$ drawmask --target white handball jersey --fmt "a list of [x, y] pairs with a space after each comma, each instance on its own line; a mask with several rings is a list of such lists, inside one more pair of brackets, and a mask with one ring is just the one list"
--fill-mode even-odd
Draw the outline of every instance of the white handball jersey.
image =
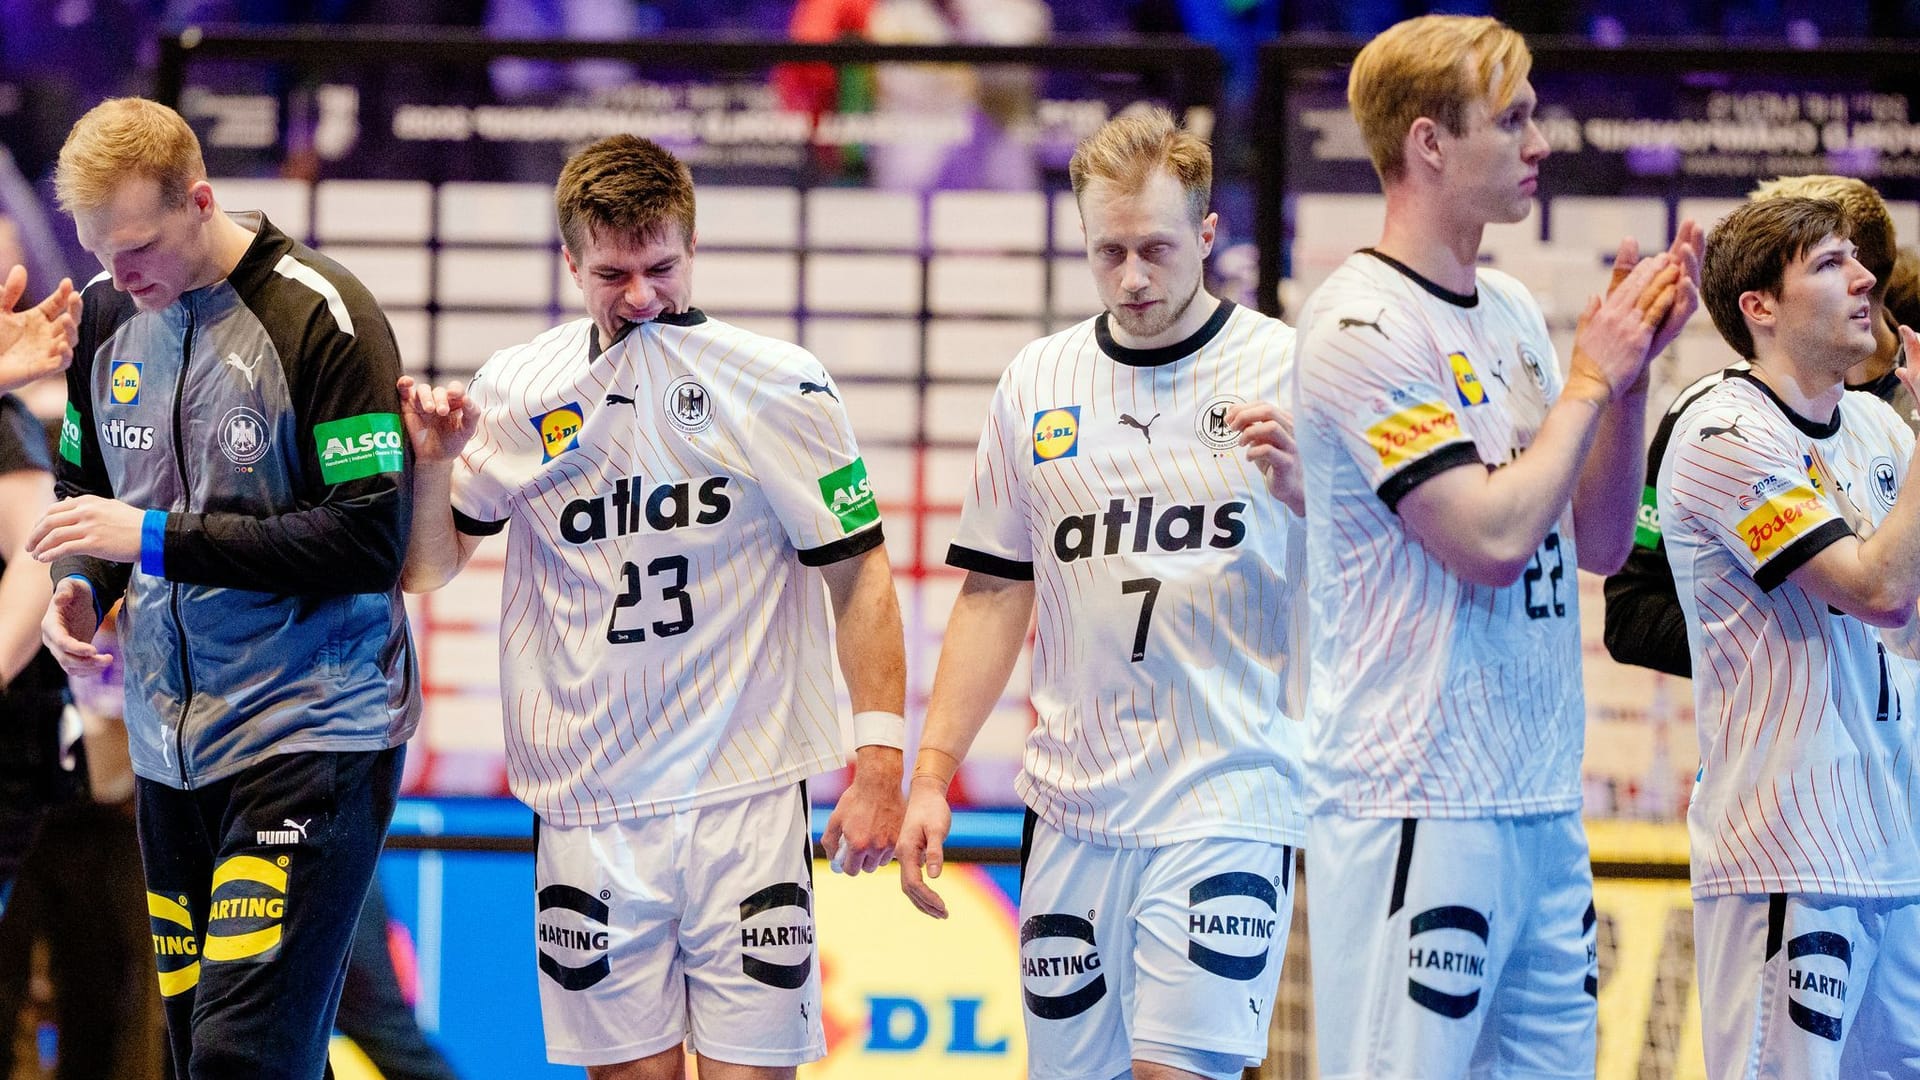
[[1293, 575], [1287, 572], [1288, 537], [1297, 525], [1244, 455], [1223, 416], [1234, 403], [1279, 400], [1294, 333], [1278, 321], [1224, 302], [1204, 327], [1185, 342], [1153, 351], [1122, 348], [1107, 334], [1104, 315], [1027, 345], [1004, 374], [991, 404], [950, 565], [1035, 584], [1037, 615], [1032, 697], [1038, 720], [1027, 740], [1017, 791], [1038, 816], [1073, 839], [1116, 847], [1150, 847], [1210, 836], [1298, 844], [1304, 834], [1298, 787], [1298, 732], [1282, 708]]
[[1914, 442], [1911, 433], [1886, 403], [1866, 393], [1846, 392], [1834, 417], [1821, 424], [1793, 414], [1751, 373], [1733, 373], [1691, 405], [1677, 422], [1657, 486], [1663, 532], [1689, 632], [1701, 766], [1689, 811], [1693, 888], [1696, 897], [1777, 892], [1893, 897], [1920, 893], [1920, 842], [1916, 842], [1916, 702], [1907, 662], [1888, 658], [1880, 631], [1813, 598], [1786, 578], [1824, 548], [1847, 535], [1867, 536], [1894, 505]]
[[491, 357], [468, 391], [482, 412], [479, 430], [455, 467], [453, 503], [462, 532], [485, 534], [510, 523], [500, 634], [509, 780], [513, 793], [551, 823], [574, 826], [678, 811], [753, 794], [843, 764], [823, 584], [809, 568], [852, 557], [882, 543], [877, 506], [835, 385], [811, 353], [689, 311], [636, 326], [602, 352], [591, 320], [574, 321]]
[[1503, 467], [1530, 444], [1563, 383], [1544, 321], [1526, 289], [1508, 275], [1482, 269], [1473, 295], [1453, 294], [1387, 257], [1365, 250], [1349, 258], [1309, 299], [1301, 316], [1295, 401], [1296, 427], [1307, 493], [1307, 569], [1312, 639], [1306, 754], [1311, 809], [1356, 817], [1464, 818], [1513, 816], [1578, 810], [1584, 730], [1576, 557], [1570, 507], [1563, 512], [1518, 582], [1501, 588], [1470, 584], [1455, 576], [1406, 530], [1395, 510], [1401, 498], [1435, 474], [1463, 465]]

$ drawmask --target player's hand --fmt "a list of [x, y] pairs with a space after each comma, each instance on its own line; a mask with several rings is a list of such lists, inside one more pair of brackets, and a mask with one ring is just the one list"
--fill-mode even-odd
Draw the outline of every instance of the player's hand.
[[443, 387], [435, 387], [403, 375], [397, 384], [402, 400], [402, 417], [417, 461], [425, 463], [450, 462], [458, 456], [477, 429], [481, 410], [466, 396], [464, 384], [456, 380]]
[[910, 788], [905, 817], [901, 831], [898, 852], [901, 869], [901, 888], [908, 898], [923, 914], [939, 919], [948, 918], [947, 906], [925, 879], [938, 878], [942, 872], [944, 856], [943, 844], [951, 829], [951, 810], [947, 802], [945, 788], [932, 778], [917, 778]]
[[858, 749], [853, 781], [839, 799], [823, 833], [822, 846], [831, 854], [833, 870], [853, 876], [878, 870], [893, 858], [904, 811], [904, 801], [901, 795], [902, 751], [893, 748], [870, 745]]
[[91, 585], [80, 579], [68, 576], [56, 584], [51, 602], [42, 622], [42, 640], [61, 667], [71, 676], [98, 675], [105, 671], [113, 659], [111, 655], [98, 651], [91, 642], [98, 629]]
[[1640, 261], [1607, 293], [1590, 301], [1577, 326], [1568, 383], [1569, 390], [1601, 401], [1616, 400], [1644, 385], [1654, 335], [1673, 311], [1684, 283], [1684, 271], [1668, 252]]
[[0, 393], [62, 371], [69, 365], [78, 336], [82, 302], [70, 279], [63, 279], [58, 288], [41, 303], [25, 311], [13, 310], [27, 289], [26, 268], [15, 265], [0, 285]]
[[143, 511], [126, 503], [91, 495], [84, 495], [56, 502], [36, 524], [28, 537], [28, 550], [39, 562], [50, 562], [65, 556], [90, 556], [114, 562], [131, 563], [139, 558]]
[[1914, 366], [1920, 363], [1920, 334], [1902, 324], [1897, 328], [1903, 349], [1908, 357], [1914, 358], [1914, 363], [1895, 365], [1894, 373], [1914, 400], [1920, 401], [1920, 367]]
[[1303, 477], [1300, 468], [1291, 415], [1272, 402], [1256, 402], [1231, 406], [1224, 419], [1228, 426], [1239, 433], [1239, 445], [1246, 447], [1248, 460], [1259, 468], [1266, 480], [1269, 491], [1298, 516], [1305, 516]]

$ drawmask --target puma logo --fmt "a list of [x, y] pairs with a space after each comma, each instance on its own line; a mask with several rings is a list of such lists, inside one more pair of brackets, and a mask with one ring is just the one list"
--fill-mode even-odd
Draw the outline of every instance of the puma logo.
[[1363, 327], [1374, 329], [1382, 338], [1391, 341], [1390, 336], [1386, 335], [1379, 323], [1384, 316], [1384, 306], [1374, 320], [1370, 321], [1349, 317], [1341, 318], [1338, 323], [1338, 329], [1342, 331]]
[[1139, 430], [1146, 439], [1147, 443], [1151, 445], [1151, 437], [1150, 428], [1157, 420], [1161, 414], [1156, 412], [1152, 418], [1143, 423], [1129, 414], [1123, 413], [1120, 418], [1120, 424]]
[[256, 371], [261, 358], [256, 358], [250, 363], [244, 360], [236, 353], [230, 352], [223, 362], [241, 372], [246, 378], [250, 389], [255, 388], [257, 378]]
[[1719, 426], [1704, 427], [1700, 430], [1699, 441], [1703, 442], [1718, 435], [1728, 435], [1743, 442], [1748, 441], [1738, 427], [1737, 417], [1731, 424], [1723, 427]]
[[608, 393], [605, 398], [605, 404], [609, 406], [620, 404], [636, 405], [635, 399], [623, 395], [612, 393]]
[[304, 840], [307, 834], [307, 829], [311, 822], [311, 817], [305, 821], [297, 823], [290, 819], [283, 819], [282, 827], [297, 831]]
[[803, 380], [799, 385], [799, 389], [802, 396], [813, 393], [823, 393], [837, 401], [840, 400], [832, 388], [826, 384]]
[[1249, 1008], [1257, 1018], [1259, 1015], [1259, 1009], [1256, 1000], [1252, 998], [1249, 998]]
[[311, 823], [311, 817], [303, 822], [296, 822], [290, 818], [283, 820], [279, 829], [256, 831], [256, 843], [260, 845], [294, 845], [306, 842], [308, 828]]

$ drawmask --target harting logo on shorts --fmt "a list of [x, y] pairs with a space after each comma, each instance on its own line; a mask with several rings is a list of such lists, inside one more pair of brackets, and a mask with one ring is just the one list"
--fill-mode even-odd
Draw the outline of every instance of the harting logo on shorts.
[[536, 926], [539, 970], [565, 990], [580, 991], [596, 985], [610, 974], [609, 929], [610, 908], [603, 900], [578, 888], [563, 884], [551, 884], [538, 891]]
[[1024, 979], [1023, 994], [1027, 1010], [1037, 1018], [1054, 1020], [1065, 1019], [1084, 1013], [1106, 995], [1107, 988], [1092, 922], [1073, 914], [1045, 913], [1026, 918], [1021, 929], [1021, 961]]
[[1410, 922], [1409, 996], [1415, 1003], [1448, 1018], [1459, 1019], [1471, 1014], [1478, 1005], [1484, 983], [1489, 925], [1486, 915], [1465, 906], [1442, 906], [1416, 914]]
[[1268, 878], [1245, 872], [1229, 872], [1207, 878], [1190, 888], [1188, 923], [1189, 941], [1188, 958], [1199, 967], [1221, 977], [1238, 981], [1252, 980], [1263, 973], [1278, 925], [1278, 889]]
[[781, 989], [797, 989], [806, 983], [812, 970], [814, 932], [809, 892], [795, 881], [771, 885], [752, 894], [740, 903], [743, 972], [758, 982]]
[[214, 962], [264, 963], [278, 954], [287, 907], [290, 858], [284, 855], [270, 860], [252, 855], [239, 855], [223, 860], [215, 870], [204, 952], [205, 959]]
[[1816, 931], [1795, 937], [1787, 943], [1789, 1000], [1787, 1013], [1795, 1025], [1817, 1037], [1836, 1042], [1841, 1040], [1851, 959], [1851, 945], [1847, 938], [1836, 932]]
[[191, 916], [186, 906], [187, 897], [179, 894], [170, 895], [149, 891], [147, 895], [151, 934], [162, 997], [176, 996], [196, 986], [200, 972], [199, 940], [193, 929]]

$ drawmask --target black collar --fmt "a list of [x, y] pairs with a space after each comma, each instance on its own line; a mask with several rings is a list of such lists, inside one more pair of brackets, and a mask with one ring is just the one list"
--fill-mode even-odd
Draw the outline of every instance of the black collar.
[[1130, 348], [1119, 344], [1112, 338], [1108, 325], [1108, 313], [1102, 312], [1095, 320], [1095, 336], [1101, 351], [1113, 360], [1129, 366], [1142, 367], [1160, 366], [1172, 363], [1194, 354], [1209, 343], [1224, 327], [1236, 305], [1231, 300], [1221, 299], [1218, 307], [1204, 325], [1184, 340], [1165, 346], [1147, 349]]
[[1474, 293], [1457, 293], [1427, 278], [1398, 260], [1371, 248], [1362, 248], [1359, 253], [1371, 256], [1383, 262], [1411, 280], [1430, 294], [1450, 304], [1463, 308], [1474, 308], [1478, 302], [1477, 287]]
[[1804, 417], [1788, 406], [1766, 382], [1756, 376], [1751, 369], [1728, 372], [1728, 377], [1743, 379], [1757, 386], [1775, 405], [1786, 418], [1801, 432], [1814, 439], [1826, 439], [1837, 433], [1841, 425], [1841, 413], [1837, 405], [1830, 420], [1824, 424]]
[[[698, 308], [690, 308], [684, 312], [664, 312], [649, 321], [680, 327], [697, 326], [707, 321], [707, 316]], [[599, 341], [597, 324], [592, 324], [590, 331], [590, 346], [589, 359], [597, 359], [604, 351]], [[640, 323], [627, 322], [611, 342], [604, 347], [609, 349], [623, 341]]]

